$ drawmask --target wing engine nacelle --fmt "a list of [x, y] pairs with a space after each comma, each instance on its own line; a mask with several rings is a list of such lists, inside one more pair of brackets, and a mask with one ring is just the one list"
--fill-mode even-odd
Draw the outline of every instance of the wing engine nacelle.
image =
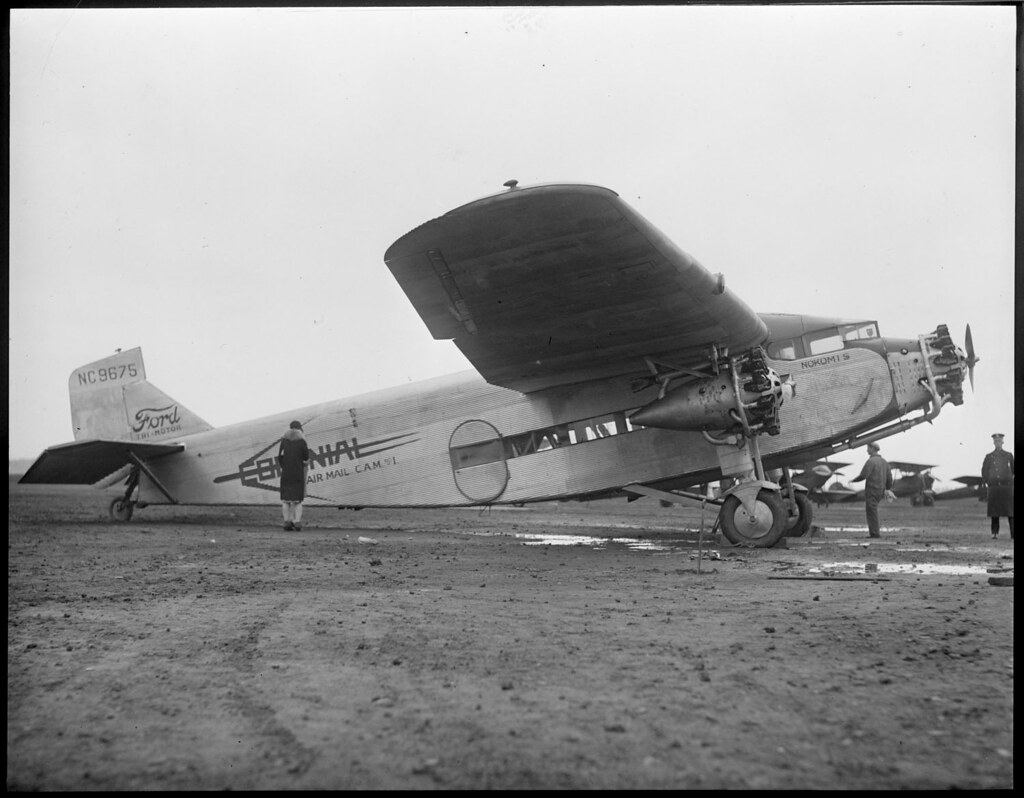
[[742, 433], [749, 436], [764, 432], [772, 436], [779, 433], [779, 409], [785, 397], [793, 394], [793, 385], [767, 366], [762, 353], [756, 350], [744, 359], [735, 359], [715, 376], [702, 378], [675, 389], [630, 415], [631, 422], [644, 426], [685, 431], [712, 431], [728, 433]]

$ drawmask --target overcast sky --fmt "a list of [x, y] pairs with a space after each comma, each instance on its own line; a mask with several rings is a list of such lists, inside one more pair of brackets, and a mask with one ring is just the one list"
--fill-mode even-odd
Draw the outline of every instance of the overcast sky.
[[977, 472], [995, 431], [1013, 435], [1014, 10], [1012, 6], [775, 6], [414, 9], [11, 10], [9, 455], [20, 459], [73, 439], [66, 383], [74, 367], [141, 345], [150, 381], [213, 425], [225, 424], [471, 368], [452, 342], [435, 342], [383, 263], [383, 251], [406, 231], [467, 201], [502, 190], [502, 182], [584, 182], [610, 187], [757, 310], [876, 319], [883, 334], [914, 337], [946, 322], [960, 346], [969, 322], [979, 356], [975, 392], [930, 424], [881, 442], [887, 458], [937, 463], [942, 478]]

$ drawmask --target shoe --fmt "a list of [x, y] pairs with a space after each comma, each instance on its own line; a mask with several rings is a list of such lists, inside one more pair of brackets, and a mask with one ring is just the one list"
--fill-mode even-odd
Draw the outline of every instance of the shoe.
[[993, 533], [992, 535], [992, 539], [995, 540], [998, 538], [998, 533]]
[[295, 528], [292, 522], [285, 522], [282, 528], [286, 531], [291, 531]]
[[291, 528], [295, 531], [301, 531], [302, 526], [301, 523], [293, 523]]

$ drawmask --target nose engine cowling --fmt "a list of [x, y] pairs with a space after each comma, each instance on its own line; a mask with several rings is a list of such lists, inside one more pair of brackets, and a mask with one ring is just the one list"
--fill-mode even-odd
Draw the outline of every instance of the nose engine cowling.
[[927, 354], [928, 363], [935, 388], [942, 400], [958, 406], [964, 402], [963, 385], [966, 376], [973, 383], [973, 368], [978, 359], [973, 350], [973, 344], [969, 324], [966, 332], [965, 343], [968, 348], [967, 352], [955, 345], [952, 340], [947, 325], [938, 326], [932, 334], [922, 337], [922, 342]]

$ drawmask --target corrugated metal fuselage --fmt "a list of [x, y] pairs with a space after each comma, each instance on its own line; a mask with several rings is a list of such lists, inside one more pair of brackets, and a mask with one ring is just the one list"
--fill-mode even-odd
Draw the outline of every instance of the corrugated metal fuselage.
[[[301, 420], [313, 457], [307, 476], [307, 504], [347, 507], [447, 506], [515, 503], [612, 494], [628, 484], [694, 484], [719, 478], [717, 448], [700, 433], [632, 427], [628, 414], [657, 398], [655, 386], [634, 393], [629, 379], [618, 378], [522, 394], [488, 384], [473, 371], [181, 437], [185, 451], [149, 462], [149, 468], [171, 497], [181, 504], [269, 504], [278, 502], [279, 473], [275, 460], [279, 438], [291, 419]], [[876, 340], [848, 343], [838, 351], [791, 360], [769, 360], [769, 366], [793, 379], [797, 392], [781, 408], [781, 434], [759, 438], [766, 467], [798, 460], [806, 453], [886, 423], [927, 405], [932, 395], [919, 383], [925, 371], [917, 341]], [[167, 497], [144, 475], [139, 498], [148, 503], [167, 503]]]

